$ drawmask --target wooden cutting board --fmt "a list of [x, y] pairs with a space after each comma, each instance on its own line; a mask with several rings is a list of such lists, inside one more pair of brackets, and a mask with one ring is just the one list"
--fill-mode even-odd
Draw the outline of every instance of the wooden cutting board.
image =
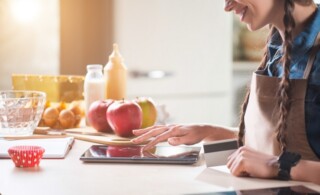
[[[52, 137], [59, 136], [71, 136], [78, 140], [80, 140], [99, 144], [112, 145], [136, 145], [130, 141], [134, 137], [130, 138], [123, 138], [111, 133], [105, 133], [99, 132], [94, 129], [91, 127], [87, 127], [75, 128], [63, 130], [56, 130], [45, 127], [44, 128], [40, 127], [35, 130], [35, 135], [33, 135], [34, 138], [38, 138], [39, 136], [43, 138], [45, 136], [50, 138], [51, 135]], [[138, 145], [144, 145], [149, 142], [145, 142], [140, 144]]]

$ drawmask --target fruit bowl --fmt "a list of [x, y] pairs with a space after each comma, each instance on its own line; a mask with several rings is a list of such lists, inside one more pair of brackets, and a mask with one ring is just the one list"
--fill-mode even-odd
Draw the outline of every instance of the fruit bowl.
[[7, 91], [0, 91], [0, 137], [7, 136], [27, 136], [32, 135], [34, 130], [37, 126], [40, 120], [46, 101], [46, 93], [38, 91], [14, 90], [9, 90]]

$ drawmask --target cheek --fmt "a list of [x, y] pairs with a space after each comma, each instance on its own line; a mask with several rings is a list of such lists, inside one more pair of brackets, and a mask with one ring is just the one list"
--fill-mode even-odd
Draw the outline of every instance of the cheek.
[[259, 6], [251, 8], [247, 15], [247, 21], [246, 19], [248, 29], [253, 31], [256, 30], [257, 30], [271, 23], [272, 23], [272, 17], [271, 17], [274, 12], [272, 11], [272, 7], [269, 5], [265, 5], [263, 6]]

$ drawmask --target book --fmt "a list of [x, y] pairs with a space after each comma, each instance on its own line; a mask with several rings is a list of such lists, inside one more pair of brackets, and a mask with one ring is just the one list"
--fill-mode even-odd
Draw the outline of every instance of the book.
[[74, 142], [74, 138], [72, 137], [63, 137], [65, 138], [60, 138], [40, 139], [33, 139], [13, 140], [0, 140], [0, 158], [10, 158], [9, 154], [8, 153], [8, 149], [13, 146], [24, 145], [29, 145], [40, 146], [44, 148], [45, 150], [44, 155], [43, 153], [43, 158], [46, 159], [55, 158], [53, 159], [60, 158], [65, 158], [65, 157], [70, 149], [71, 149]]

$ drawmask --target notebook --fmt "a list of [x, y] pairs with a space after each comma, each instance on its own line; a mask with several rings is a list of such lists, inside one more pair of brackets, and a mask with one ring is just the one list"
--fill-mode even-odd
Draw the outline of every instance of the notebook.
[[71, 149], [74, 142], [74, 138], [72, 137], [67, 137], [63, 138], [59, 138], [41, 139], [16, 140], [12, 141], [4, 140], [0, 140], [0, 158], [10, 158], [8, 153], [8, 149], [13, 146], [24, 145], [29, 145], [40, 146], [44, 148], [45, 150], [44, 155], [43, 153], [43, 158], [49, 158], [47, 159], [54, 158], [65, 158], [65, 157], [70, 149]]

